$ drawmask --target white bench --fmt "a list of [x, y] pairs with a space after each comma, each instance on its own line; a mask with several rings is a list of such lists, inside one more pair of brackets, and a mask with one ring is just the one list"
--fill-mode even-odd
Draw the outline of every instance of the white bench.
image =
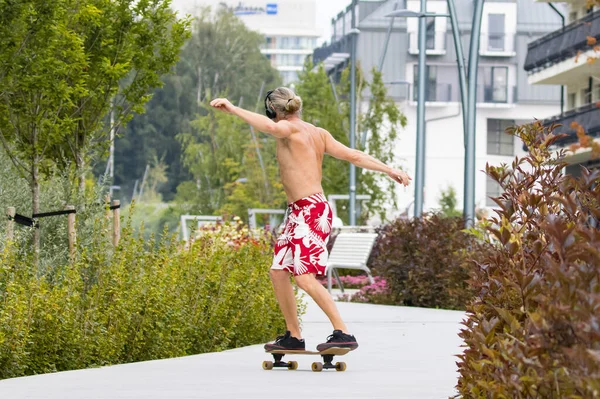
[[374, 284], [374, 280], [370, 271], [367, 266], [367, 262], [374, 244], [377, 237], [377, 233], [349, 233], [341, 232], [336, 238], [329, 257], [326, 271], [328, 291], [331, 293], [332, 285], [332, 274], [334, 274], [343, 293], [343, 286], [335, 269], [355, 269], [364, 271], [367, 275], [371, 284]]

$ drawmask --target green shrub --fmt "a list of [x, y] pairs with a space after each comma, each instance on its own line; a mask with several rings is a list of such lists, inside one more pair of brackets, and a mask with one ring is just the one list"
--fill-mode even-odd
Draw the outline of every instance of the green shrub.
[[0, 379], [33, 374], [194, 354], [221, 350], [268, 341], [284, 329], [284, 324], [274, 297], [268, 275], [272, 252], [267, 238], [251, 236], [241, 225], [223, 225], [200, 236], [186, 248], [167, 234], [155, 242], [144, 242], [143, 233], [136, 235], [130, 225], [124, 228], [119, 246], [115, 250], [110, 242], [109, 223], [103, 216], [92, 220], [96, 234], [88, 245], [79, 247], [76, 262], [56, 265], [52, 278], [31, 269], [31, 258], [22, 257], [14, 245], [5, 245], [0, 254]]
[[550, 146], [558, 139], [538, 123], [512, 131], [529, 147], [529, 154], [513, 162], [512, 167], [486, 167], [487, 173], [503, 187], [505, 193], [495, 200], [500, 208], [488, 229], [496, 244], [493, 251], [486, 256], [476, 257], [471, 270], [471, 284], [477, 295], [476, 300], [467, 307], [468, 318], [460, 335], [465, 341], [466, 350], [460, 355], [458, 392], [466, 398], [600, 398], [600, 231], [594, 226], [600, 218], [600, 171], [584, 172], [580, 179], [562, 175], [563, 162], [553, 159]]
[[370, 266], [386, 280], [391, 296], [386, 293], [386, 297], [393, 304], [413, 306], [454, 309], [463, 309], [473, 296], [467, 282], [468, 277], [467, 264], [468, 260], [475, 253], [485, 250], [485, 245], [481, 244], [475, 236], [464, 231], [464, 223], [461, 217], [448, 218], [437, 214], [430, 214], [418, 219], [398, 219], [382, 228], [370, 260]]

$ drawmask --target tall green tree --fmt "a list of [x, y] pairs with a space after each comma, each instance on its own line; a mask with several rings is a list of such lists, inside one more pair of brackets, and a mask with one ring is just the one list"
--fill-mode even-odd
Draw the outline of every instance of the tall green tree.
[[[56, 0], [51, 2], [39, 0], [0, 1], [0, 141], [16, 167], [30, 181], [32, 196], [32, 213], [39, 213], [39, 181], [57, 165], [65, 170], [74, 164], [81, 191], [84, 187], [85, 164], [95, 143], [103, 142], [108, 130], [103, 123], [111, 109], [115, 126], [125, 123], [132, 111], [141, 111], [148, 100], [148, 90], [161, 84], [160, 75], [166, 72], [174, 65], [187, 34], [188, 20], [178, 20], [171, 8], [169, 0]], [[39, 235], [35, 234], [35, 248], [39, 248]]]
[[[156, 91], [154, 97], [148, 104], [146, 113], [135, 117], [127, 126], [127, 133], [116, 142], [116, 175], [118, 184], [130, 192], [136, 179], [140, 179], [146, 166], [155, 156], [162, 157], [169, 166], [168, 176], [169, 182], [163, 186], [161, 192], [166, 200], [172, 199], [177, 191], [179, 200], [193, 192], [198, 180], [183, 164], [181, 142], [174, 139], [179, 133], [194, 133], [191, 121], [208, 114], [200, 105], [217, 95], [227, 95], [235, 104], [254, 110], [263, 84], [265, 90], [278, 86], [280, 76], [259, 49], [265, 39], [256, 32], [249, 30], [241, 20], [225, 9], [220, 8], [213, 12], [208, 8], [200, 10], [194, 22], [192, 37], [183, 48], [180, 61], [175, 68], [175, 75], [164, 78], [164, 87]], [[181, 190], [176, 188], [183, 183]]]
[[[206, 214], [214, 213], [240, 216], [246, 218], [248, 208], [268, 208], [285, 206], [285, 201], [282, 186], [279, 182], [275, 154], [275, 140], [268, 138], [261, 138], [255, 142], [251, 136], [250, 128], [246, 123], [239, 119], [212, 109], [208, 104], [203, 104], [203, 113], [192, 124], [195, 130], [191, 133], [184, 133], [178, 136], [184, 149], [183, 158], [184, 164], [195, 178], [194, 183], [185, 183], [178, 187], [178, 202], [188, 204], [188, 211]], [[264, 172], [258, 158], [257, 145], [263, 158]]]

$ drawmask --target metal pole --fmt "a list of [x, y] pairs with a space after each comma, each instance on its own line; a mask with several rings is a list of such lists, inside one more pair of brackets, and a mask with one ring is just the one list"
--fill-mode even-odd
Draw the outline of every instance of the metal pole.
[[[423, 16], [419, 18], [418, 37], [418, 80], [417, 117], [416, 148], [415, 196], [415, 200], [414, 217], [419, 218], [422, 214], [423, 210], [424, 184], [425, 150], [425, 140], [424, 136], [425, 120], [426, 82], [426, 39], [425, 35], [426, 29], [426, 20]], [[421, 0], [420, 5], [420, 10], [421, 14], [426, 14], [426, 0]]]
[[454, 0], [447, 0], [447, 3], [449, 12], [453, 38], [457, 59], [458, 72], [461, 101], [463, 122], [464, 140], [464, 144], [466, 149], [467, 135], [467, 126], [468, 122], [467, 109], [468, 109], [467, 102], [467, 91], [466, 74], [464, 60], [464, 56], [458, 23], [458, 20]]
[[[356, 25], [355, 16], [356, 6], [357, 0], [352, 0], [351, 21], [352, 30], [351, 31], [351, 77], [350, 100], [350, 148], [354, 149], [356, 146], [355, 142], [356, 128], [356, 51], [357, 33], [355, 30]], [[356, 225], [356, 168], [354, 164], [350, 164], [349, 189], [349, 224], [352, 226]]]
[[[564, 31], [565, 25], [565, 17], [552, 3], [548, 3], [551, 8], [558, 14], [561, 19], [562, 30], [563, 29]], [[560, 112], [561, 116], [564, 115], [564, 89], [565, 89], [564, 85], [561, 85]]]
[[466, 227], [473, 226], [475, 218], [475, 156], [476, 138], [475, 134], [476, 126], [477, 78], [479, 55], [480, 34], [483, 10], [484, 0], [476, 0], [472, 26], [469, 54], [468, 93], [468, 107], [467, 140], [465, 152], [464, 215]]
[[[378, 71], [381, 72], [383, 67], [384, 62], [386, 57], [390, 39], [392, 31], [395, 18], [396, 17], [391, 17], [390, 23], [387, 32], [384, 47], [383, 52], [379, 61], [378, 67]], [[394, 8], [393, 11], [396, 11], [398, 7], [399, 3], [398, 1], [394, 4]]]

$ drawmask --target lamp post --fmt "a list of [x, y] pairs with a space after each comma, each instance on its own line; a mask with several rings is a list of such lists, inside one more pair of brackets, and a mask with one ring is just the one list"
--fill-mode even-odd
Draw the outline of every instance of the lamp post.
[[[350, 94], [350, 131], [349, 144], [352, 149], [356, 148], [356, 62], [357, 40], [359, 31], [356, 27], [356, 12], [357, 0], [352, 0], [351, 7], [351, 29], [350, 33], [351, 43], [351, 54], [350, 77], [351, 81]], [[352, 227], [356, 225], [356, 166], [351, 163], [350, 165], [349, 184], [349, 223]]]
[[481, 24], [484, 0], [475, 0], [469, 55], [469, 68], [468, 85], [464, 62], [464, 58], [454, 0], [447, 0], [449, 14], [426, 13], [425, 0], [421, 0], [421, 7], [420, 12], [408, 10], [397, 10], [386, 15], [386, 17], [415, 17], [420, 18], [418, 35], [419, 47], [418, 74], [419, 80], [417, 111], [417, 144], [415, 186], [415, 217], [421, 216], [423, 204], [424, 174], [424, 135], [425, 123], [424, 108], [425, 102], [424, 95], [425, 83], [424, 76], [426, 68], [425, 63], [425, 17], [449, 17], [452, 28], [452, 34], [456, 52], [459, 82], [463, 120], [465, 155], [464, 188], [464, 216], [467, 228], [473, 225], [474, 217], [475, 157], [475, 125], [477, 73]]

